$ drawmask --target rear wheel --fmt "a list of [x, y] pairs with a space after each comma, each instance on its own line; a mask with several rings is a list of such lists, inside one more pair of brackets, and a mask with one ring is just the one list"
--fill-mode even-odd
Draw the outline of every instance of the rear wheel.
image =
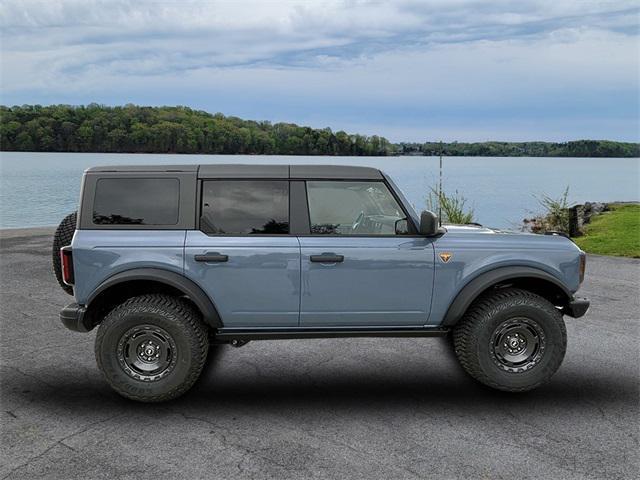
[[169, 400], [184, 394], [199, 377], [207, 356], [208, 346], [207, 327], [202, 323], [200, 314], [187, 301], [167, 295], [153, 294], [131, 298], [110, 312], [99, 327], [95, 345], [95, 352], [98, 366], [113, 389], [124, 397], [143, 402], [156, 402]]
[[54, 235], [52, 250], [52, 261], [54, 273], [59, 284], [64, 291], [70, 295], [73, 295], [73, 288], [63, 282], [60, 254], [60, 249], [71, 244], [76, 227], [77, 217], [77, 212], [73, 212], [65, 217], [58, 226]]
[[549, 380], [559, 367], [565, 355], [567, 342], [565, 325], [560, 312], [544, 298], [527, 291], [511, 288], [489, 293], [474, 303], [454, 330], [453, 341], [456, 354], [463, 368], [475, 379], [491, 387], [502, 390], [515, 392], [531, 390]]

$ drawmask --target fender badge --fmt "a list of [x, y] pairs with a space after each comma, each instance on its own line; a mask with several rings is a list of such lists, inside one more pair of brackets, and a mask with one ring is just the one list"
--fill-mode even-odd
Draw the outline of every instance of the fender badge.
[[439, 254], [440, 257], [443, 262], [446, 263], [452, 258], [452, 254], [447, 252], [444, 252]]

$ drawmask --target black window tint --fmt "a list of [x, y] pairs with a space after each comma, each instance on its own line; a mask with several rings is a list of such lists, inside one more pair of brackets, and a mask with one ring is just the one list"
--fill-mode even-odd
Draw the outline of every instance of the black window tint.
[[122, 178], [118, 179], [101, 179], [97, 181], [93, 210], [93, 223], [98, 224], [123, 225], [174, 225], [178, 223], [179, 205], [179, 180], [174, 178]]
[[307, 181], [307, 190], [311, 228], [311, 234], [383, 235], [396, 235], [396, 221], [406, 218], [404, 213], [384, 183], [380, 182], [354, 181]]
[[260, 180], [252, 181], [237, 180], [221, 181], [215, 180], [203, 182], [201, 226], [202, 231], [209, 234], [234, 234], [238, 235], [255, 234], [289, 234], [289, 181]]

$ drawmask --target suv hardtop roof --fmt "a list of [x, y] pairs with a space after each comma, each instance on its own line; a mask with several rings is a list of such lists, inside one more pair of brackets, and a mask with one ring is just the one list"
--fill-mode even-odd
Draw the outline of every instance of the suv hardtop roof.
[[377, 169], [369, 167], [342, 165], [273, 165], [251, 164], [205, 164], [203, 165], [124, 165], [93, 167], [86, 170], [87, 173], [95, 173], [120, 172], [124, 173], [135, 172], [174, 172], [197, 173], [198, 178], [265, 178], [316, 179], [356, 179], [379, 180], [383, 178], [382, 173]]
[[108, 172], [124, 172], [122, 173], [135, 172], [197, 172], [199, 167], [198, 165], [111, 165], [109, 166], [98, 166], [89, 168], [84, 171], [87, 173], [93, 173], [97, 172], [101, 173]]

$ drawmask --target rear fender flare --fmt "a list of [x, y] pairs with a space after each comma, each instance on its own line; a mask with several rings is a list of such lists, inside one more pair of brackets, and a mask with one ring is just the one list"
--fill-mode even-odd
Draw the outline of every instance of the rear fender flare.
[[219, 328], [223, 327], [222, 321], [214, 304], [207, 294], [195, 283], [191, 280], [175, 272], [154, 268], [139, 268], [121, 272], [110, 277], [100, 284], [92, 293], [86, 303], [88, 309], [92, 302], [104, 292], [115, 286], [126, 282], [137, 281], [152, 281], [164, 284], [178, 290], [188, 297], [201, 312], [206, 323], [215, 328]]

